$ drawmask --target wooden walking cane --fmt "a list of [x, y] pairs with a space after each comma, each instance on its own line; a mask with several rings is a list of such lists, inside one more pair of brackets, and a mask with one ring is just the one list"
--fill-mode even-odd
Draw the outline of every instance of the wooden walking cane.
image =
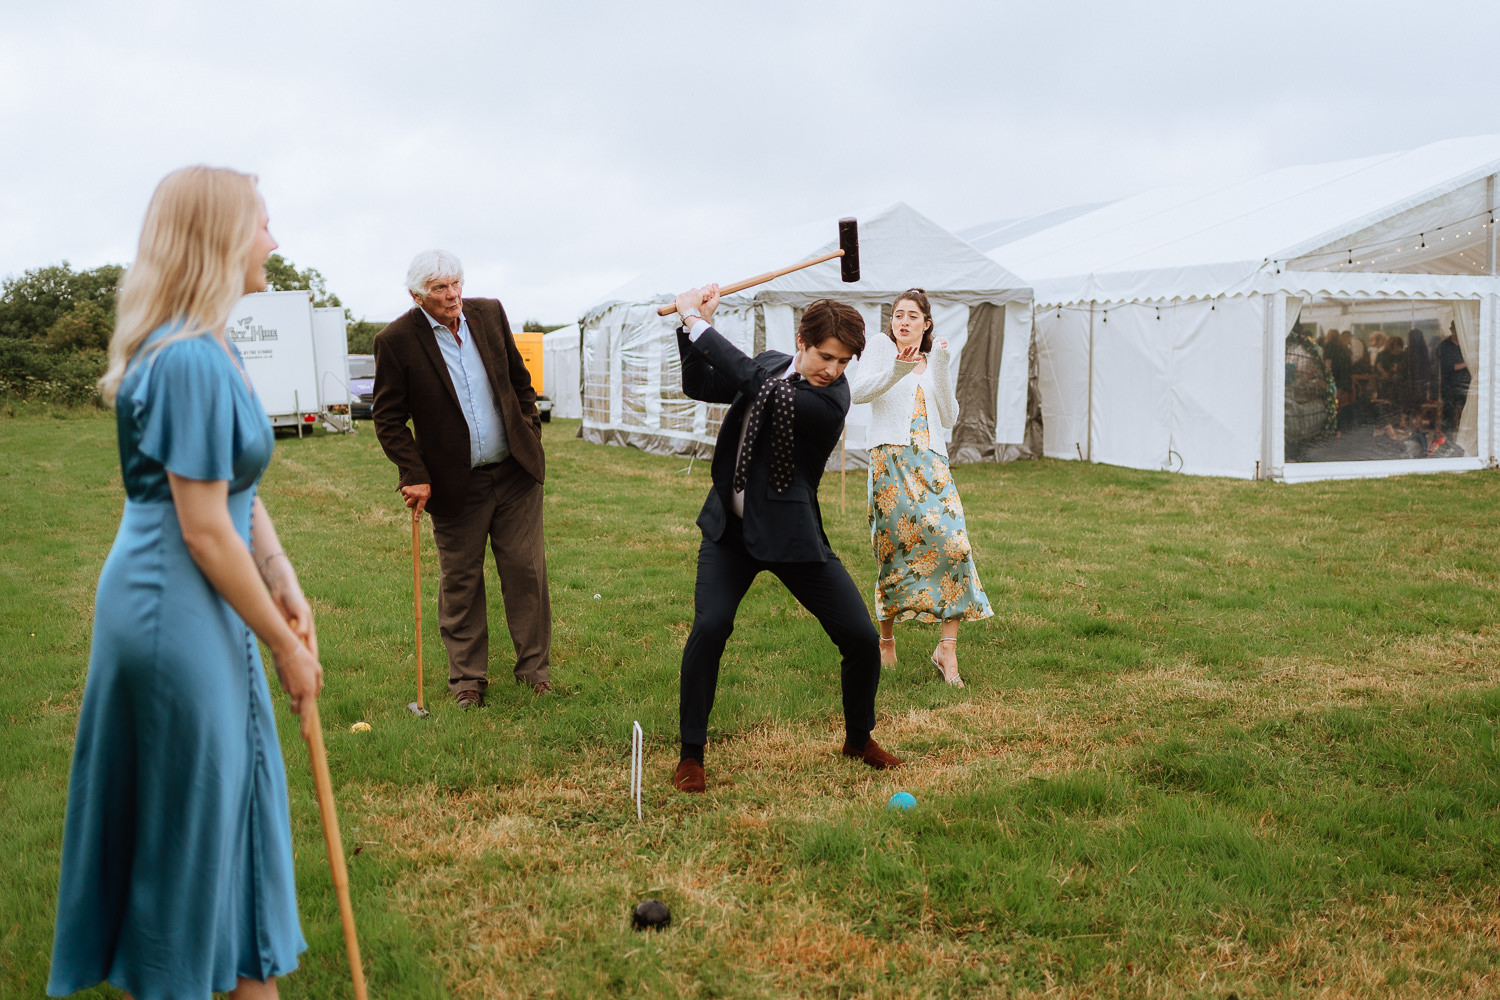
[[[307, 716], [305, 732], [311, 731], [307, 738], [319, 808], [332, 878], [335, 887], [356, 1000], [367, 1000], [366, 989], [349, 892], [347, 872], [316, 698], [305, 699], [300, 710]], [[315, 638], [310, 647], [315, 658], [317, 654]]]
[[408, 711], [420, 718], [428, 717], [430, 713], [423, 706], [422, 624], [420, 570], [420, 535], [419, 531], [420, 511], [415, 507], [412, 507], [412, 543], [416, 663], [417, 685], [417, 701], [407, 704]]

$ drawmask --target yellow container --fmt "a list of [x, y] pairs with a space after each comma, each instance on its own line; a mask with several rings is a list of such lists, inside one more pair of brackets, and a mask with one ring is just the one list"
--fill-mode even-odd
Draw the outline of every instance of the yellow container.
[[530, 376], [533, 389], [539, 394], [544, 392], [543, 363], [543, 334], [539, 332], [515, 332], [514, 337]]

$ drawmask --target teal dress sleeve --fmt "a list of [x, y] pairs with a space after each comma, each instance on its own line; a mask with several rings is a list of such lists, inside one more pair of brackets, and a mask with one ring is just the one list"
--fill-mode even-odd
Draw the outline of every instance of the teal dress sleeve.
[[151, 367], [132, 392], [131, 404], [136, 408], [140, 452], [182, 478], [203, 481], [229, 481], [234, 479], [236, 420], [233, 386], [225, 379], [230, 360], [216, 344], [206, 338], [175, 341], [159, 349], [156, 357], [147, 359]]

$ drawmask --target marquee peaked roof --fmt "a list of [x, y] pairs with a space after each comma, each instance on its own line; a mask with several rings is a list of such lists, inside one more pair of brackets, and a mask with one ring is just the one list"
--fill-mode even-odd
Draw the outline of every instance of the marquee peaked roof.
[[[901, 201], [856, 215], [859, 225], [861, 281], [842, 283], [838, 259], [800, 270], [728, 297], [729, 301], [802, 304], [826, 296], [853, 303], [887, 301], [891, 295], [914, 286], [942, 292], [948, 300], [995, 301], [996, 290], [1029, 290], [1028, 283], [950, 232]], [[726, 284], [838, 249], [836, 217], [750, 239], [716, 243], [675, 254], [638, 276], [586, 311], [584, 325], [614, 303], [666, 302], [679, 290], [714, 280]]]
[[1196, 184], [1161, 189], [1121, 201], [990, 250], [992, 259], [1038, 284], [1037, 302], [1166, 298], [1240, 293], [1266, 269], [1475, 275], [1489, 273], [1490, 214], [1496, 195], [1490, 178], [1500, 170], [1500, 134], [1441, 141], [1407, 151], [1329, 163], [1291, 167], [1243, 178], [1215, 177]]

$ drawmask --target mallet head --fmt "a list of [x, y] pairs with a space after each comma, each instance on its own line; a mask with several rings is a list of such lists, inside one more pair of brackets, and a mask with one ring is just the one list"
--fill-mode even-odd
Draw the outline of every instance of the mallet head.
[[858, 241], [857, 220], [851, 216], [839, 220], [838, 226], [839, 236], [839, 247], [844, 252], [840, 260], [841, 280], [846, 283], [858, 282], [860, 278], [859, 245]]
[[416, 702], [410, 702], [407, 707], [408, 711], [420, 718], [425, 718], [429, 717], [431, 713], [423, 707], [419, 706]]

